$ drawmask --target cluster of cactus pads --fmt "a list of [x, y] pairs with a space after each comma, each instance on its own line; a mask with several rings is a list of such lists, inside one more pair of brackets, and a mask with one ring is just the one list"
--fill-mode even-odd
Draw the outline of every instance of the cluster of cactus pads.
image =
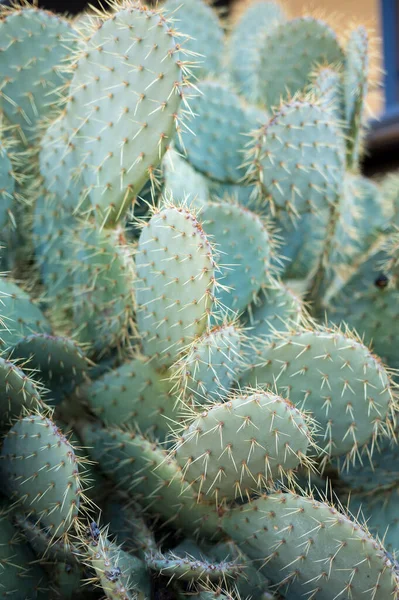
[[22, 3], [0, 11], [0, 285], [1, 343], [0, 368], [0, 597], [12, 600], [107, 598], [114, 600], [241, 600], [399, 600], [398, 528], [399, 474], [397, 369], [399, 365], [399, 175], [372, 182], [359, 173], [367, 122], [366, 98], [372, 81], [369, 75], [370, 35], [362, 25], [338, 31], [315, 16], [292, 18], [275, 2], [255, 2], [234, 23], [220, 16], [203, 0], [169, 0], [153, 9], [133, 0], [124, 0], [70, 20]]

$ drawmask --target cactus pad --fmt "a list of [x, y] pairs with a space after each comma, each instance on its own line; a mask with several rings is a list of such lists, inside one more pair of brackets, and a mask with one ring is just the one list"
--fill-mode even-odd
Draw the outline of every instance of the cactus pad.
[[382, 546], [359, 524], [328, 504], [290, 493], [278, 493], [257, 499], [248, 505], [230, 511], [222, 526], [241, 546], [250, 558], [262, 560], [262, 570], [282, 592], [287, 600], [296, 600], [301, 597], [312, 596], [318, 600], [329, 600], [340, 597], [355, 600], [384, 600], [391, 597], [395, 599], [398, 583], [398, 576], [394, 564]]
[[239, 313], [243, 311], [254, 298], [260, 288], [269, 281], [271, 270], [270, 264], [274, 248], [273, 238], [267, 226], [258, 215], [245, 208], [235, 204], [224, 202], [222, 203], [210, 203], [203, 207], [200, 214], [202, 225], [207, 235], [217, 244], [218, 260], [220, 268], [220, 274], [216, 277], [223, 287], [216, 290], [216, 296], [219, 302], [226, 308]]
[[38, 408], [43, 404], [40, 395], [42, 391], [40, 386], [29, 376], [28, 372], [25, 372], [13, 363], [0, 357], [0, 387], [1, 391], [0, 414], [0, 425], [2, 429], [21, 414], [23, 408], [34, 410]]
[[300, 328], [296, 331], [279, 334], [264, 354], [265, 365], [253, 368], [249, 376], [244, 378], [245, 383], [276, 386], [278, 391], [287, 397], [299, 408], [310, 412], [321, 428], [320, 436], [316, 440], [323, 448], [324, 457], [331, 455], [346, 455], [349, 462], [354, 462], [366, 447], [371, 454], [377, 439], [381, 435], [392, 436], [390, 419], [395, 409], [395, 403], [392, 384], [389, 374], [376, 356], [353, 335], [332, 329], [320, 328], [316, 330]]
[[5, 490], [12, 501], [18, 503], [23, 511], [35, 515], [38, 521], [48, 528], [52, 537], [62, 536], [73, 524], [77, 516], [80, 503], [81, 490], [80, 485], [78, 463], [74, 450], [62, 433], [50, 419], [37, 415], [29, 415], [16, 422], [5, 438], [0, 457], [0, 467], [2, 475], [5, 479]]
[[212, 400], [222, 399], [229, 391], [236, 377], [237, 371], [241, 361], [240, 354], [240, 331], [233, 323], [214, 327], [192, 342], [185, 353], [175, 366], [172, 379], [176, 379], [176, 389], [184, 401], [192, 405], [197, 404], [203, 404]]
[[115, 426], [138, 426], [140, 430], [145, 432], [149, 430], [155, 435], [162, 438], [168, 432], [174, 417], [174, 407], [175, 401], [170, 393], [171, 385], [167, 380], [167, 375], [161, 372], [157, 372], [152, 363], [140, 358], [138, 358], [127, 362], [118, 368], [108, 372], [85, 388], [84, 396], [88, 402], [90, 409], [103, 421], [107, 424]]
[[143, 351], [146, 356], [155, 357], [160, 364], [172, 364], [181, 349], [196, 336], [201, 334], [207, 326], [208, 316], [213, 300], [214, 274], [215, 267], [213, 259], [211, 246], [200, 224], [193, 213], [183, 207], [170, 205], [156, 212], [144, 227], [140, 237], [136, 259], [137, 274], [139, 279], [136, 298], [138, 307], [137, 322], [142, 338]]
[[65, 116], [68, 132], [78, 128], [79, 134], [74, 139], [79, 164], [84, 163], [83, 180], [90, 192], [91, 203], [98, 212], [100, 220], [111, 226], [121, 218], [160, 162], [179, 124], [176, 116], [183, 93], [184, 64], [181, 49], [182, 39], [175, 37], [170, 25], [160, 11], [147, 9], [138, 3], [128, 4], [113, 15], [105, 19], [100, 27], [96, 26], [73, 70], [74, 74], [69, 92], [70, 99]]
[[183, 131], [179, 145], [182, 151], [186, 152], [188, 161], [199, 171], [212, 179], [227, 183], [237, 183], [245, 174], [245, 170], [241, 166], [243, 162], [242, 152], [247, 141], [245, 135], [249, 134], [251, 130], [259, 127], [252, 113], [243, 107], [237, 94], [225, 85], [211, 81], [203, 81], [198, 86], [199, 94], [191, 99], [190, 106], [194, 115], [198, 115], [189, 124], [191, 130]]
[[64, 85], [67, 79], [63, 71], [73, 49], [74, 43], [74, 32], [67, 20], [43, 10], [23, 8], [9, 9], [2, 7], [2, 19], [0, 23], [0, 70], [1, 74], [0, 87], [0, 98], [4, 112], [10, 123], [19, 126], [21, 138], [25, 143], [37, 136], [36, 126], [40, 120], [59, 103], [59, 88]]
[[226, 402], [204, 407], [200, 416], [193, 417], [193, 421], [183, 432], [176, 446], [176, 458], [191, 486], [206, 496], [215, 497], [218, 503], [226, 499], [242, 498], [250, 495], [250, 490], [271, 485], [274, 479], [280, 479], [287, 476], [290, 480], [297, 465], [309, 463], [306, 454], [312, 443], [312, 426], [305, 416], [288, 401], [269, 392], [251, 390], [227, 398]]
[[248, 166], [248, 178], [257, 185], [260, 197], [268, 201], [272, 210], [282, 209], [294, 214], [320, 210], [336, 202], [340, 194], [345, 162], [345, 154], [343, 136], [328, 110], [310, 99], [293, 100], [280, 106], [278, 110], [269, 122], [253, 134], [252, 144], [247, 152]]
[[166, 0], [163, 7], [166, 11], [167, 17], [173, 20], [176, 29], [190, 38], [185, 42], [184, 47], [190, 55], [190, 59], [193, 63], [193, 74], [200, 79], [210, 75], [217, 75], [221, 73], [222, 69], [222, 58], [224, 51], [224, 38], [222, 29], [217, 16], [212, 7], [203, 0], [185, 0], [183, 4], [180, 0]]
[[330, 64], [343, 62], [344, 56], [335, 33], [325, 22], [309, 17], [302, 17], [276, 26], [265, 31], [262, 42], [258, 46], [261, 56], [259, 71], [259, 101], [265, 102], [267, 107], [278, 106], [282, 98], [303, 90], [310, 81], [311, 72], [316, 65], [324, 62]]

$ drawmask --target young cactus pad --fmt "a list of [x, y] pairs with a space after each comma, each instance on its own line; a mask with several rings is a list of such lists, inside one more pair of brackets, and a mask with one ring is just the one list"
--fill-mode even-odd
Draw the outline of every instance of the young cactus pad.
[[248, 393], [241, 393], [230, 397], [223, 403], [203, 407], [203, 411], [183, 432], [176, 448], [176, 458], [183, 470], [185, 477], [192, 487], [208, 497], [215, 496], [217, 501], [246, 497], [254, 489], [270, 485], [275, 479], [292, 478], [294, 469], [301, 464], [311, 464], [306, 455], [312, 444], [312, 425], [306, 417], [288, 401], [272, 393], [264, 391], [249, 390]]
[[136, 259], [137, 274], [139, 279], [136, 296], [138, 308], [137, 323], [141, 334], [144, 354], [149, 357], [156, 357], [158, 364], [172, 364], [179, 351], [196, 336], [201, 334], [207, 326], [209, 313], [213, 300], [214, 276], [215, 266], [212, 253], [212, 248], [200, 224], [194, 214], [185, 208], [169, 205], [154, 213], [149, 222], [144, 225], [139, 241]]

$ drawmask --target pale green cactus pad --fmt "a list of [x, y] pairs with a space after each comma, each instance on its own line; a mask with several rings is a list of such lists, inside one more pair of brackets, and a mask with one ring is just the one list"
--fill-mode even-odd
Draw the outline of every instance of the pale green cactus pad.
[[[259, 68], [261, 57], [260, 47], [265, 31], [271, 31], [274, 26], [285, 21], [285, 16], [281, 6], [275, 2], [261, 1], [249, 5], [238, 21], [233, 26], [229, 39], [228, 49], [229, 53], [229, 63], [233, 79], [239, 90], [248, 101], [259, 99]], [[241, 43], [245, 38], [245, 44]]]
[[281, 591], [287, 600], [293, 600], [312, 596], [318, 600], [329, 600], [340, 597], [355, 600], [385, 600], [395, 596], [399, 581], [395, 565], [381, 544], [371, 537], [367, 530], [331, 505], [291, 493], [276, 493], [261, 498], [231, 511], [223, 521], [223, 527], [240, 545], [249, 558], [261, 561], [261, 569]]
[[94, 584], [102, 590], [110, 600], [143, 600], [149, 597], [150, 591], [150, 580], [144, 562], [124, 551], [115, 544], [107, 539], [107, 529], [99, 529], [96, 523], [92, 522], [87, 530], [86, 537], [82, 541], [82, 550], [94, 569], [96, 576]]
[[180, 556], [172, 551], [164, 555], [160, 553], [155, 554], [148, 557], [147, 562], [150, 569], [163, 576], [175, 577], [180, 580], [185, 581], [203, 583], [210, 581], [222, 582], [228, 579], [235, 579], [244, 572], [243, 566], [237, 563], [227, 561], [219, 562], [214, 562], [203, 559], [197, 559], [190, 556]]
[[305, 279], [311, 277], [319, 265], [323, 249], [329, 226], [330, 210], [327, 208], [314, 212], [302, 213], [299, 218], [295, 218], [290, 214], [282, 210], [276, 218], [275, 225], [278, 235], [280, 241], [279, 252], [283, 258], [282, 265], [284, 278], [289, 279]]
[[5, 277], [0, 277], [0, 313], [3, 317], [4, 326], [0, 329], [1, 347], [8, 350], [22, 337], [34, 333], [51, 333], [51, 328], [50, 324], [38, 306], [24, 290], [11, 280]]
[[278, 334], [264, 352], [264, 364], [251, 369], [243, 381], [248, 384], [276, 386], [279, 393], [288, 398], [301, 410], [309, 411], [321, 429], [315, 441], [323, 448], [322, 459], [327, 460], [328, 456], [346, 455], [348, 461], [353, 463], [364, 450], [371, 454], [380, 435], [392, 436], [390, 419], [396, 407], [390, 376], [379, 359], [354, 335], [337, 329], [301, 327], [295, 331]]
[[369, 45], [368, 32], [364, 26], [360, 26], [353, 30], [349, 38], [346, 48], [346, 54], [344, 76], [345, 113], [349, 129], [348, 134], [348, 164], [351, 168], [358, 163], [361, 148], [364, 120], [364, 114], [366, 97], [368, 90], [369, 60]]
[[90, 200], [101, 222], [111, 226], [121, 218], [160, 162], [179, 125], [179, 120], [176, 116], [184, 91], [185, 68], [182, 49], [183, 39], [172, 34], [171, 25], [160, 12], [134, 3], [122, 7], [119, 11], [105, 19], [101, 26], [93, 25], [93, 33], [85, 45], [73, 70], [74, 74], [69, 92], [70, 100], [66, 108], [65, 120], [68, 132], [78, 129], [78, 135], [73, 136], [79, 164], [84, 163], [83, 180], [90, 193]]
[[49, 598], [49, 584], [45, 573], [35, 561], [35, 557], [25, 540], [21, 535], [13, 526], [6, 515], [0, 514], [0, 597], [5, 598], [22, 598], [25, 600], [45, 600]]
[[13, 172], [13, 167], [6, 145], [0, 140], [0, 201], [1, 205], [0, 216], [0, 227], [1, 229], [6, 226], [9, 222], [13, 223], [13, 218], [12, 211], [15, 199], [15, 175]]
[[217, 538], [219, 516], [214, 503], [209, 505], [187, 488], [180, 468], [173, 457], [155, 443], [136, 433], [113, 427], [105, 429], [87, 424], [79, 430], [84, 444], [88, 447], [89, 453], [93, 460], [100, 462], [102, 471], [109, 476], [118, 488], [127, 492], [130, 499], [141, 504], [146, 513], [168, 522], [192, 536], [200, 534]]
[[389, 217], [389, 205], [382, 197], [379, 187], [372, 181], [360, 175], [349, 173], [345, 174], [343, 190], [338, 207], [337, 222], [335, 228], [332, 250], [329, 260], [333, 265], [346, 264], [350, 266], [356, 261], [362, 260], [372, 245], [384, 231], [388, 229]]
[[247, 135], [258, 126], [253, 114], [243, 106], [239, 97], [235, 92], [225, 85], [214, 81], [202, 81], [197, 85], [198, 91], [197, 95], [190, 100], [190, 108], [194, 116], [189, 124], [189, 129], [183, 130], [179, 147], [193, 167], [210, 178], [224, 183], [238, 183], [246, 173], [242, 167], [244, 148], [248, 140]]
[[344, 54], [338, 42], [336, 33], [324, 22], [311, 17], [301, 17], [288, 22], [280, 24], [270, 30], [264, 31], [262, 43], [257, 44], [261, 55], [259, 70], [259, 101], [265, 103], [268, 108], [278, 106], [283, 98], [303, 90], [310, 81], [313, 68], [318, 64], [323, 63], [331, 64], [344, 62]]
[[52, 537], [59, 537], [66, 533], [77, 517], [82, 493], [77, 459], [73, 448], [58, 428], [50, 419], [37, 415], [32, 415], [19, 419], [5, 437], [0, 456], [0, 470], [5, 483], [5, 490], [11, 501], [17, 503], [22, 511], [34, 516], [43, 526], [47, 527]]
[[37, 370], [37, 378], [51, 391], [45, 401], [56, 403], [75, 390], [83, 383], [88, 376], [88, 372], [91, 364], [81, 347], [75, 342], [68, 338], [39, 333], [26, 336], [20, 339], [12, 348], [12, 358], [26, 358], [28, 368]]
[[173, 22], [176, 29], [191, 38], [184, 44], [189, 60], [193, 62], [192, 69], [193, 75], [200, 79], [210, 75], [219, 75], [222, 71], [222, 61], [224, 50], [224, 34], [217, 15], [211, 6], [202, 0], [167, 0], [163, 5], [167, 17]]
[[38, 135], [36, 128], [39, 121], [49, 114], [59, 102], [60, 94], [56, 91], [68, 81], [64, 71], [66, 64], [70, 60], [74, 45], [74, 31], [66, 19], [36, 8], [22, 8], [9, 9], [2, 7], [0, 27], [0, 70], [1, 74], [0, 87], [0, 102], [6, 116], [10, 123], [19, 127], [21, 140], [26, 144]]
[[76, 230], [72, 241], [73, 253], [68, 259], [69, 267], [74, 273], [72, 314], [73, 318], [73, 327], [77, 340], [83, 343], [91, 343], [95, 350], [104, 351], [113, 346], [128, 344], [132, 323], [134, 307], [133, 287], [135, 278], [132, 251], [127, 244], [123, 229], [101, 230], [92, 223], [83, 222], [76, 225]]
[[367, 344], [371, 344], [374, 351], [391, 367], [395, 369], [399, 367], [399, 359], [397, 349], [397, 345], [399, 338], [399, 292], [392, 284], [381, 268], [381, 264], [388, 258], [384, 252], [372, 254], [345, 283], [332, 293], [328, 301], [328, 318], [337, 324], [344, 320], [349, 326], [357, 331]]
[[362, 464], [348, 465], [344, 469], [340, 468], [339, 461], [337, 466], [340, 471], [340, 479], [352, 490], [359, 492], [372, 493], [377, 487], [379, 492], [392, 488], [399, 482], [399, 447], [396, 440], [385, 440], [373, 454], [371, 461], [363, 460]]
[[254, 336], [264, 338], [271, 335], [276, 331], [285, 330], [299, 324], [305, 316], [305, 309], [302, 301], [288, 286], [281, 282], [277, 281], [262, 290], [251, 308], [251, 318], [248, 324], [249, 326], [247, 333], [250, 337]]
[[223, 325], [214, 327], [195, 340], [190, 344], [180, 360], [175, 364], [173, 369], [172, 380], [176, 380], [174, 392], [179, 394], [181, 400], [191, 405], [203, 404], [212, 400], [221, 400], [228, 393], [236, 378], [241, 362], [240, 350], [242, 333], [238, 327], [233, 324], [227, 323]]
[[275, 247], [270, 226], [255, 213], [237, 204], [225, 202], [209, 203], [200, 211], [199, 216], [204, 230], [211, 240], [215, 242], [220, 270], [217, 279], [221, 286], [216, 291], [216, 297], [222, 306], [232, 311], [240, 313], [253, 301], [260, 288], [269, 282], [271, 274], [271, 260]]
[[207, 177], [196, 171], [175, 149], [170, 148], [165, 155], [162, 163], [165, 182], [165, 197], [172, 197], [175, 202], [182, 203], [198, 208], [207, 203], [209, 195], [209, 189]]
[[311, 98], [301, 100], [294, 100], [282, 104], [270, 121], [253, 134], [247, 154], [248, 169], [247, 174], [248, 179], [257, 185], [261, 201], [269, 203], [272, 210], [281, 209], [295, 214], [325, 209], [336, 202], [341, 192], [345, 163], [345, 153], [343, 136], [329, 111]]
[[183, 431], [176, 444], [176, 458], [183, 470], [185, 478], [194, 489], [219, 503], [226, 499], [245, 498], [250, 495], [251, 491], [273, 485], [273, 480], [280, 480], [285, 477], [292, 480], [295, 468], [302, 464], [311, 464], [306, 454], [312, 445], [312, 422], [288, 401], [270, 392], [259, 390], [249, 390], [239, 394], [229, 396], [224, 403], [205, 406], [200, 416], [193, 416], [192, 422]]
[[171, 393], [172, 384], [168, 382], [168, 375], [164, 372], [158, 372], [152, 363], [142, 358], [136, 358], [125, 363], [121, 366], [108, 372], [85, 388], [83, 394], [88, 403], [91, 410], [106, 424], [116, 426], [138, 426], [142, 432], [150, 431], [158, 438], [164, 438], [176, 417], [174, 408], [176, 402]]
[[24, 408], [35, 410], [39, 408], [42, 404], [41, 395], [42, 391], [41, 386], [30, 377], [29, 370], [25, 372], [13, 362], [0, 358], [0, 388], [1, 392], [0, 413], [0, 429], [3, 430], [5, 426], [9, 427], [12, 421], [19, 416]]
[[172, 364], [185, 346], [206, 329], [209, 320], [208, 316], [213, 300], [215, 269], [211, 245], [195, 215], [184, 207], [168, 205], [156, 212], [144, 226], [139, 241], [136, 259], [136, 265], [138, 278], [136, 298], [138, 307], [137, 322], [142, 338], [143, 351], [146, 356], [155, 357], [158, 364]]
[[387, 492], [374, 493], [369, 495], [351, 495], [349, 506], [351, 513], [365, 521], [372, 535], [383, 541], [384, 547], [395, 556], [399, 549], [399, 525], [397, 509], [398, 503], [398, 490], [397, 488]]
[[313, 80], [311, 89], [322, 104], [329, 109], [334, 119], [344, 127], [346, 127], [342, 77], [341, 69], [330, 66], [321, 66], [316, 69], [313, 75]]

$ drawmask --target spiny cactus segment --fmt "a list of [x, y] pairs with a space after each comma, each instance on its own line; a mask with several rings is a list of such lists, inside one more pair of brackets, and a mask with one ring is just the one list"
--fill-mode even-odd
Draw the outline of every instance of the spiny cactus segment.
[[167, 600], [399, 600], [397, 503], [399, 486], [398, 422], [399, 178], [396, 173], [373, 181], [360, 174], [366, 128], [372, 34], [364, 26], [337, 27], [312, 14], [293, 18], [278, 3], [258, 0], [245, 7], [239, 19], [218, 13], [207, 0], [168, 0], [148, 8], [142, 0], [117, 0], [69, 20], [22, 2], [0, 10], [0, 300], [0, 597], [28, 600], [56, 599]]

